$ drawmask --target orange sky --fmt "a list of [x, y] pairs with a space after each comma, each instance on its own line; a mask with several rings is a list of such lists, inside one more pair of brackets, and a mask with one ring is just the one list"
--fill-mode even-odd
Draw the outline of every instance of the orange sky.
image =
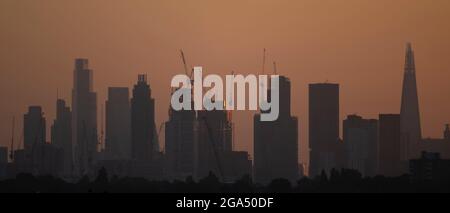
[[[21, 122], [28, 105], [43, 105], [49, 128], [54, 117], [56, 93], [58, 87], [60, 97], [70, 101], [74, 57], [89, 57], [91, 67], [94, 71], [94, 87], [98, 95], [98, 106], [104, 103], [108, 86], [132, 86], [137, 79], [137, 73], [147, 73], [156, 103], [157, 125], [167, 119], [170, 80], [174, 75], [184, 71], [178, 52], [181, 47], [185, 52], [189, 65], [203, 65], [205, 74], [210, 73], [228, 74], [232, 71], [243, 74], [260, 72], [262, 61], [262, 49], [267, 47], [268, 55], [267, 71], [272, 69], [271, 62], [276, 59], [279, 73], [288, 76], [292, 82], [292, 113], [298, 117], [301, 146], [300, 156], [304, 162], [307, 158], [307, 84], [315, 82], [336, 82], [341, 84], [341, 120], [346, 114], [357, 113], [368, 118], [376, 118], [379, 113], [399, 113], [405, 42], [411, 41], [415, 50], [419, 95], [423, 132], [424, 136], [441, 137], [444, 124], [450, 122], [450, 0], [330, 0], [286, 1], [278, 0], [198, 1], [166, 0], [162, 1], [138, 0], [125, 1], [121, 0], [0, 0], [0, 96], [2, 100], [0, 107], [0, 145], [6, 145], [10, 142], [11, 119], [14, 114]], [[235, 113], [236, 131], [236, 149], [252, 151], [252, 112]], [[17, 132], [16, 141], [21, 138]]]

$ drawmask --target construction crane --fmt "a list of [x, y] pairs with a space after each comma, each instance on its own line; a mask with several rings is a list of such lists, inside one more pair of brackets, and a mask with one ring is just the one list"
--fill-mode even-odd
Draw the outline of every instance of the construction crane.
[[274, 60], [273, 65], [273, 70], [275, 75], [277, 75], [277, 70], [276, 63]]
[[[234, 150], [235, 136], [234, 131], [235, 133], [234, 129], [235, 131], [234, 126], [235, 128], [233, 121], [233, 116], [232, 112], [233, 110], [228, 110], [227, 113], [227, 115], [231, 124], [232, 138], [232, 150]], [[231, 97], [227, 97], [227, 100], [229, 100], [229, 105], [230, 103], [231, 107], [232, 105], [234, 110], [234, 104], [233, 94]], [[232, 75], [234, 76], [235, 71], [232, 71], [231, 74]], [[226, 110], [226, 105], [225, 108]]]
[[192, 68], [190, 74], [188, 70], [188, 65], [187, 65], [184, 53], [182, 49], [180, 49], [180, 53], [184, 68], [184, 73], [185, 71], [186, 76], [188, 76], [190, 80], [189, 82], [186, 82], [188, 86], [190, 83], [192, 86], [193, 82], [193, 78], [192, 80], [193, 74], [193, 70]]
[[263, 52], [263, 56], [262, 71], [262, 75], [264, 75], [265, 69], [266, 54], [266, 50], [264, 47]]
[[15, 118], [13, 115], [12, 122], [12, 129], [11, 142], [10, 153], [9, 157], [12, 162], [14, 159], [14, 134], [15, 122]]
[[[160, 137], [162, 129], [163, 128], [165, 123], [163, 122], [162, 121], [159, 127], [159, 129], [157, 133], [156, 138], [157, 141], [153, 142], [156, 144], [157, 143], [159, 144], [160, 139]], [[161, 151], [164, 152], [164, 149]], [[158, 148], [159, 146], [158, 144]]]
[[[266, 48], [263, 48], [263, 53], [262, 68], [262, 74], [260, 75], [264, 75], [265, 71], [266, 55]], [[261, 90], [263, 90], [264, 87], [265, 89], [265, 83], [261, 81], [260, 81], [259, 85]]]
[[217, 165], [217, 167], [219, 171], [219, 180], [224, 180], [223, 173], [220, 160], [218, 149], [217, 150], [216, 144], [214, 138], [212, 134], [212, 130], [205, 116], [203, 116], [202, 119], [207, 129], [208, 136], [213, 149], [213, 153], [214, 153]]
[[189, 74], [188, 68], [185, 57], [184, 53], [182, 49], [180, 49], [180, 52], [184, 68], [185, 73], [188, 77], [189, 76], [190, 79], [192, 79], [193, 71], [192, 69], [190, 73]]

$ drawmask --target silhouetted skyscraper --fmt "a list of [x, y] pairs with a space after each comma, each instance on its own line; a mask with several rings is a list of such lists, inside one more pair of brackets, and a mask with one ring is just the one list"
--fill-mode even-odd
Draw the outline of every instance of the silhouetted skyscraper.
[[[298, 122], [296, 117], [292, 116], [290, 111], [291, 95], [291, 87], [290, 80], [286, 77], [280, 75], [279, 82], [279, 98], [280, 110], [278, 119], [274, 121], [260, 121], [260, 114], [256, 114], [254, 117], [254, 178], [256, 182], [266, 184], [272, 180], [278, 178], [284, 178], [289, 180], [292, 182], [296, 181], [299, 176], [298, 165]], [[270, 90], [268, 98], [270, 101]]]
[[372, 176], [376, 175], [377, 170], [378, 140], [378, 123], [376, 119], [364, 119], [357, 115], [349, 115], [343, 122], [343, 139], [345, 147], [346, 158], [346, 163], [345, 165], [347, 168], [359, 170], [363, 176]]
[[24, 123], [23, 121], [24, 129], [24, 148], [28, 156], [32, 151], [33, 147], [38, 144], [46, 144], [46, 121], [43, 115], [42, 110], [40, 106], [30, 106], [27, 113], [24, 116]]
[[418, 96], [417, 90], [415, 68], [414, 53], [410, 43], [407, 43], [405, 61], [403, 84], [401, 104], [400, 118], [401, 138], [401, 159], [404, 161], [408, 160], [411, 158], [417, 158], [421, 155], [416, 148], [421, 139], [421, 131], [420, 116]]
[[400, 175], [401, 171], [400, 145], [400, 115], [396, 114], [379, 114], [379, 136], [378, 174], [389, 176], [395, 176]]
[[152, 155], [159, 150], [153, 150], [153, 142], [155, 130], [155, 117], [154, 110], [155, 112], [154, 100], [151, 96], [151, 91], [150, 87], [147, 83], [146, 75], [139, 75], [137, 84], [134, 87], [133, 92], [133, 96], [131, 100], [131, 127], [132, 149], [131, 155], [133, 160], [148, 160], [152, 159]]
[[106, 102], [106, 139], [105, 144], [107, 159], [113, 160], [126, 159], [131, 159], [131, 125], [130, 104], [129, 93], [128, 88], [124, 87], [109, 87], [108, 90], [108, 99]]
[[333, 168], [338, 168], [340, 163], [339, 142], [339, 85], [337, 84], [325, 83], [309, 84], [309, 135], [310, 157], [310, 166], [309, 172], [310, 178], [320, 174], [322, 170], [329, 171]]
[[76, 59], [75, 62], [72, 96], [72, 140], [75, 144], [75, 161], [78, 173], [83, 174], [88, 173], [91, 168], [96, 156], [98, 143], [97, 132], [97, 98], [96, 94], [93, 90], [93, 71], [88, 66], [88, 59]]
[[73, 170], [73, 155], [72, 132], [72, 120], [71, 116], [72, 116], [70, 108], [66, 104], [64, 100], [58, 99], [56, 105], [57, 112], [56, 113], [56, 117], [51, 128], [51, 141], [54, 146], [62, 150], [63, 158], [63, 169], [65, 174], [72, 174]]
[[188, 176], [193, 176], [194, 164], [194, 139], [196, 115], [194, 110], [184, 110], [176, 111], [171, 108], [169, 110], [169, 120], [165, 124], [165, 145], [166, 167], [169, 178], [176, 178], [184, 180]]

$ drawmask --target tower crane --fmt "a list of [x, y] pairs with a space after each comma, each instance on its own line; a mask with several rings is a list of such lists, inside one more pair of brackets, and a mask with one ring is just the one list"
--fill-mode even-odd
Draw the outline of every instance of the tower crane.
[[[162, 128], [163, 128], [165, 123], [164, 122], [160, 122], [162, 123], [160, 124], [158, 132], [156, 137], [157, 141], [154, 143], [158, 143], [159, 144], [161, 134]], [[162, 151], [164, 154], [165, 145]]]
[[264, 47], [263, 51], [263, 55], [262, 70], [262, 75], [264, 75], [265, 68], [266, 54], [266, 50]]
[[273, 70], [275, 75], [277, 75], [277, 68], [275, 60], [273, 63]]
[[188, 77], [189, 76], [190, 79], [192, 79], [193, 71], [192, 69], [190, 73], [189, 74], [188, 68], [185, 57], [184, 53], [182, 49], [180, 49], [180, 53], [182, 60], [184, 68], [185, 73]]
[[222, 169], [221, 160], [220, 162], [219, 152], [216, 146], [216, 144], [214, 138], [212, 134], [212, 130], [205, 116], [203, 116], [202, 119], [207, 129], [208, 136], [213, 149], [213, 152], [215, 156], [216, 164], [217, 162], [217, 167], [219, 171], [219, 180], [222, 180], [223, 182], [224, 178]]

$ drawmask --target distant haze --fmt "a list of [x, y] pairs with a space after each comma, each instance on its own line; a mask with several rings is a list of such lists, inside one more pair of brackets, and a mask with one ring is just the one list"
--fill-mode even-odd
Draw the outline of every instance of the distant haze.
[[[441, 137], [445, 122], [450, 122], [450, 0], [339, 0], [277, 1], [255, 0], [218, 1], [142, 0], [125, 1], [121, 0], [1, 0], [0, 6], [0, 145], [9, 145], [11, 134], [11, 119], [14, 114], [20, 123], [16, 125], [16, 141], [20, 140], [22, 120], [28, 105], [42, 105], [49, 128], [54, 118], [57, 93], [70, 103], [74, 61], [78, 56], [90, 59], [90, 66], [94, 71], [94, 88], [98, 95], [98, 108], [104, 105], [108, 86], [126, 86], [130, 88], [137, 80], [137, 73], [146, 73], [156, 102], [157, 127], [162, 122], [166, 121], [170, 97], [170, 80], [175, 74], [184, 72], [178, 49], [184, 49], [189, 66], [200, 65], [204, 67], [204, 74], [217, 73], [223, 75], [233, 72], [241, 74], [258, 74], [262, 69], [262, 50], [266, 47], [268, 54], [265, 72], [272, 72], [272, 61], [276, 60], [279, 74], [288, 76], [292, 83], [292, 112], [299, 120], [300, 159], [307, 160], [307, 114], [307, 83], [330, 81], [340, 84], [341, 121], [348, 114], [356, 113], [367, 118], [377, 118], [378, 113], [399, 113], [405, 43], [411, 40], [415, 53], [423, 136]], [[236, 149], [253, 151], [253, 112], [233, 112], [236, 125]]]

